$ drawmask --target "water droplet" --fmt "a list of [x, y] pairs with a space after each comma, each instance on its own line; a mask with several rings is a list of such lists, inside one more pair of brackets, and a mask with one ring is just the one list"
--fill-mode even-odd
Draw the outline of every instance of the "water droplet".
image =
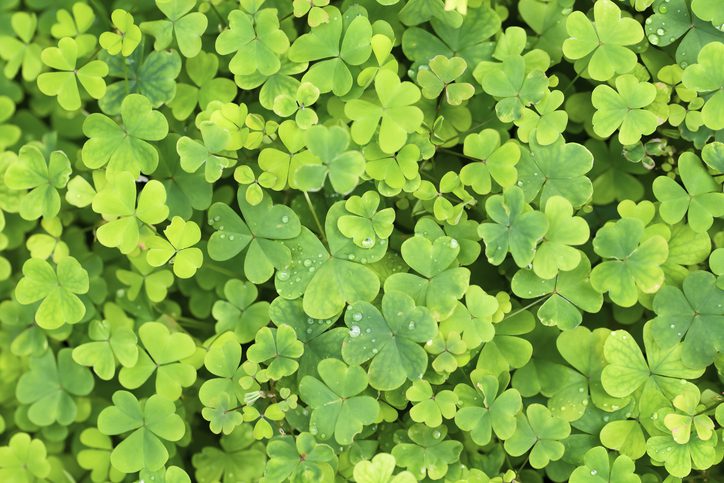
[[352, 315], [352, 318], [353, 320], [358, 322], [358, 321], [362, 320], [363, 317], [361, 313], [357, 312]]
[[235, 239], [234, 235], [230, 235], [229, 238], [230, 241], [233, 241]]
[[410, 330], [414, 330], [416, 327], [416, 325], [414, 321], [410, 321], [408, 325], [408, 329]]
[[221, 219], [221, 217], [217, 215], [218, 216], [216, 216], [212, 219], [216, 222], [220, 221]]
[[311, 334], [312, 332], [312, 328], [308, 328], [307, 327], [306, 332]]
[[441, 434], [441, 432], [436, 430], [436, 431], [433, 432], [433, 437], [436, 439], [440, 438]]
[[582, 387], [581, 386], [578, 390], [579, 393], [583, 393], [584, 392], [584, 388]]
[[650, 17], [646, 19], [645, 23], [646, 25], [650, 25], [652, 23], [652, 19]]
[[659, 13], [664, 14], [666, 14], [668, 11], [668, 7], [664, 5], [661, 5], [659, 9]]
[[226, 235], [222, 233], [223, 234], [220, 234], [219, 238], [223, 240], [224, 239], [226, 238]]
[[310, 318], [308, 318], [307, 321], [308, 324], [311, 325], [314, 323], [314, 319]]
[[224, 226], [222, 225], [223, 226], [219, 226], [218, 230], [221, 231], [225, 230], [224, 229]]
[[315, 267], [309, 267], [308, 271], [311, 273], [315, 271]]
[[282, 271], [277, 274], [278, 279], [282, 281], [285, 281], [289, 279], [289, 273], [285, 271]]
[[372, 351], [373, 354], [377, 354], [378, 353], [378, 349], [377, 348], [373, 348]]
[[354, 260], [355, 258], [356, 257], [352, 254], [349, 254], [347, 258], [349, 259], [347, 260]]
[[285, 215], [281, 218], [281, 222], [284, 224], [288, 223], [289, 219], [289, 217]]
[[374, 245], [374, 240], [368, 237], [362, 241], [362, 247], [365, 248], [372, 248]]
[[659, 37], [653, 34], [650, 34], [648, 37], [649, 42], [653, 45], [657, 45], [659, 42]]
[[519, 180], [516, 184], [518, 185], [516, 186], [522, 186], [523, 184], [523, 182]]
[[360, 327], [356, 325], [352, 325], [349, 331], [349, 336], [353, 338], [357, 337], [360, 335], [361, 331]]
[[303, 261], [303, 265], [306, 267], [310, 267], [312, 265], [312, 261], [310, 259], [306, 259]]
[[610, 416], [603, 416], [603, 418], [602, 418], [604, 422], [608, 422], [610, 418], [608, 417]]
[[681, 68], [684, 69], [689, 66], [687, 62], [681, 62], [680, 65]]
[[658, 34], [656, 35], [663, 36], [665, 34], [665, 30], [662, 28], [658, 28], [656, 32]]
[[459, 242], [454, 238], [452, 238], [450, 242], [450, 248], [455, 249], [457, 249], [459, 246]]
[[368, 334], [371, 333], [371, 329], [369, 328], [368, 328], [364, 331]]
[[591, 475], [595, 476], [597, 474], [597, 470], [594, 469], [590, 471]]

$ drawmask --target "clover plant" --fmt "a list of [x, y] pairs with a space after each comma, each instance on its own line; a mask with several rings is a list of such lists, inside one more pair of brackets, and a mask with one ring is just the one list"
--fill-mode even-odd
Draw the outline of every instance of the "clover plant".
[[491, 482], [671, 483], [723, 481], [724, 444], [724, 4], [716, 0], [0, 0], [0, 482], [331, 483]]

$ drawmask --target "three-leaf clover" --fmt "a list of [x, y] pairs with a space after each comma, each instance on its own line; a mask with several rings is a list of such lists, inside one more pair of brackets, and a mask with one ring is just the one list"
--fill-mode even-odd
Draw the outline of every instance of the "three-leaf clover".
[[168, 209], [165, 204], [166, 194], [163, 186], [157, 179], [147, 182], [136, 200], [136, 185], [134, 177], [129, 172], [122, 172], [114, 176], [113, 182], [109, 182], [97, 193], [93, 199], [92, 207], [95, 212], [100, 213], [107, 222], [99, 227], [96, 234], [101, 244], [110, 247], [118, 247], [121, 253], [128, 254], [138, 247], [142, 232], [146, 234], [150, 231], [150, 227], [165, 220], [168, 215]]
[[681, 154], [678, 160], [679, 174], [684, 187], [669, 177], [665, 176], [660, 176], [655, 179], [653, 185], [653, 193], [661, 203], [659, 210], [662, 219], [669, 224], [679, 223], [686, 213], [688, 225], [696, 232], [705, 232], [711, 227], [714, 218], [724, 216], [724, 195], [721, 191], [721, 186], [709, 174], [699, 159], [695, 154], [687, 152]]
[[121, 53], [122, 56], [127, 57], [133, 53], [142, 40], [142, 33], [140, 28], [134, 23], [134, 19], [132, 15], [123, 9], [115, 9], [111, 15], [111, 20], [116, 29], [116, 32], [103, 32], [99, 37], [99, 43], [109, 54], [114, 55]]
[[74, 257], [65, 257], [57, 262], [55, 269], [47, 261], [35, 258], [28, 259], [23, 266], [23, 277], [17, 284], [15, 291], [16, 300], [20, 303], [26, 305], [33, 304], [40, 301], [35, 314], [35, 320], [40, 327], [49, 330], [55, 329], [67, 324], [74, 324], [82, 320], [86, 312], [85, 306], [77, 295], [87, 293], [89, 289], [89, 280], [88, 273]]
[[701, 111], [704, 124], [712, 130], [724, 129], [724, 117], [721, 113], [724, 108], [724, 91], [722, 87], [724, 83], [724, 46], [719, 42], [711, 42], [703, 46], [698, 54], [697, 63], [689, 66], [684, 70], [682, 80], [685, 86], [701, 93], [709, 93], [708, 98]]
[[596, 134], [606, 138], [619, 129], [618, 139], [622, 145], [629, 145], [637, 143], [643, 135], [651, 135], [660, 123], [655, 113], [645, 108], [651, 105], [656, 97], [656, 89], [654, 85], [637, 79], [634, 75], [626, 74], [616, 78], [615, 82], [616, 90], [607, 85], [600, 85], [595, 88], [592, 95], [592, 104], [597, 109], [593, 117], [593, 128]]
[[476, 76], [479, 80], [484, 91], [494, 97], [499, 99], [495, 107], [496, 114], [502, 122], [512, 122], [521, 118], [524, 108], [543, 99], [547, 92], [548, 80], [543, 71], [536, 69], [528, 71], [525, 58], [520, 55], [506, 57], [503, 62], [494, 66], [487, 66], [484, 70], [476, 69]]
[[212, 315], [217, 321], [215, 328], [217, 333], [222, 333], [228, 331], [233, 331], [241, 344], [247, 343], [253, 340], [259, 329], [267, 324], [269, 320], [269, 303], [265, 301], [256, 301], [258, 294], [258, 288], [252, 283], [233, 279], [226, 282], [224, 286], [224, 299], [217, 300], [212, 307]]
[[475, 90], [472, 84], [465, 82], [454, 82], [467, 70], [467, 62], [461, 57], [456, 57], [448, 58], [442, 55], [438, 55], [430, 60], [427, 66], [420, 67], [416, 79], [421, 88], [422, 95], [428, 99], [437, 99], [444, 90], [445, 96], [445, 100], [451, 105], [459, 105], [464, 101], [472, 97]]
[[635, 472], [635, 464], [629, 456], [621, 455], [615, 457], [609, 454], [607, 450], [600, 446], [596, 446], [587, 451], [583, 456], [583, 465], [576, 468], [570, 476], [570, 483], [606, 483], [610, 482], [631, 483], [640, 483], [641, 479]]
[[405, 394], [408, 400], [415, 404], [410, 410], [410, 416], [414, 422], [421, 422], [432, 428], [438, 427], [442, 424], [443, 418], [447, 419], [451, 419], [455, 416], [457, 409], [458, 396], [453, 391], [447, 390], [434, 391], [429, 382], [424, 380], [415, 380], [407, 390]]
[[588, 240], [590, 232], [588, 225], [584, 219], [573, 215], [573, 207], [567, 199], [559, 196], [553, 196], [546, 201], [544, 213], [548, 222], [548, 228], [542, 241], [536, 252], [535, 257], [532, 263], [533, 270], [540, 278], [547, 279], [555, 277], [559, 271], [569, 271], [575, 269], [581, 261], [581, 252], [573, 247], [584, 243]]
[[197, 0], [156, 0], [156, 6], [169, 20], [158, 20], [141, 23], [141, 29], [145, 32], [150, 34], [156, 38], [154, 45], [155, 50], [162, 50], [169, 47], [174, 37], [181, 53], [186, 57], [194, 57], [200, 52], [202, 44], [202, 36], [207, 27], [208, 21], [205, 15], [199, 12], [188, 12], [196, 6]]
[[484, 240], [489, 263], [500, 265], [509, 251], [512, 255], [514, 260], [519, 267], [525, 267], [533, 260], [537, 244], [544, 236], [548, 228], [548, 222], [546, 216], [542, 213], [534, 210], [525, 202], [524, 193], [520, 188], [514, 186], [504, 190], [502, 195], [493, 195], [486, 200], [485, 207], [486, 212], [492, 223], [484, 223], [479, 226], [478, 233]]
[[380, 195], [375, 191], [369, 191], [360, 196], [352, 196], [345, 203], [345, 209], [352, 214], [341, 216], [338, 220], [337, 225], [340, 232], [345, 236], [352, 239], [357, 246], [364, 248], [371, 248], [379, 240], [386, 240], [392, 234], [395, 215], [394, 209], [388, 207], [377, 212], [380, 202]]
[[27, 433], [19, 432], [13, 435], [5, 446], [0, 446], [0, 478], [4, 481], [31, 482], [45, 479], [51, 473], [51, 466], [47, 458], [47, 453], [45, 445], [41, 439], [32, 439]]
[[379, 410], [378, 402], [371, 396], [361, 395], [368, 385], [368, 379], [363, 369], [357, 366], [349, 366], [336, 359], [325, 359], [318, 364], [318, 372], [321, 380], [311, 376], [306, 376], [301, 380], [299, 388], [301, 398], [312, 408], [310, 424], [310, 432], [318, 436], [323, 441], [332, 438], [342, 445], [352, 444], [355, 436], [363, 430], [364, 426], [372, 424], [377, 418]]
[[203, 254], [199, 248], [194, 247], [201, 239], [201, 230], [194, 221], [185, 221], [182, 217], [175, 216], [171, 221], [170, 225], [164, 229], [165, 239], [157, 236], [151, 238], [148, 242], [147, 260], [152, 267], [161, 267], [170, 261], [173, 266], [173, 273], [180, 278], [191, 278], [201, 266], [203, 262]]
[[594, 22], [587, 18], [584, 12], [578, 11], [571, 13], [566, 19], [566, 28], [570, 37], [563, 42], [563, 52], [566, 57], [576, 61], [576, 70], [580, 72], [585, 70], [591, 78], [598, 81], [607, 81], [617, 74], [626, 74], [633, 69], [637, 61], [637, 55], [626, 46], [635, 45], [643, 39], [644, 33], [640, 23], [634, 19], [626, 17], [622, 18], [620, 9], [612, 0], [597, 0], [594, 5]]
[[48, 162], [39, 148], [33, 145], [24, 145], [19, 151], [17, 161], [10, 165], [5, 172], [4, 180], [8, 187], [15, 190], [32, 190], [23, 197], [23, 201], [20, 205], [19, 213], [25, 219], [32, 220], [41, 217], [51, 218], [56, 216], [60, 210], [61, 199], [58, 190], [64, 188], [68, 182], [71, 172], [71, 167], [67, 155], [62, 151], [52, 151]]
[[165, 116], [160, 112], [153, 110], [151, 102], [148, 98], [140, 94], [130, 94], [124, 98], [119, 111], [124, 125], [119, 126], [114, 120], [100, 113], [93, 113], [86, 118], [83, 124], [83, 134], [89, 138], [84, 145], [82, 151], [83, 164], [92, 169], [97, 169], [106, 166], [109, 171], [126, 171], [136, 176], [140, 173], [152, 173], [158, 165], [158, 151], [147, 141], [159, 141], [165, 138], [168, 133], [168, 123]]
[[533, 403], [527, 407], [525, 415], [521, 414], [517, 417], [516, 428], [514, 434], [504, 442], [505, 451], [512, 456], [519, 456], [530, 450], [529, 460], [532, 467], [538, 469], [546, 467], [550, 461], [559, 460], [564, 455], [565, 447], [561, 440], [565, 440], [570, 434], [571, 430], [570, 426], [564, 419], [551, 415], [550, 410], [541, 404]]
[[514, 185], [517, 179], [516, 165], [520, 158], [520, 150], [517, 144], [507, 141], [501, 145], [501, 138], [499, 132], [493, 129], [485, 129], [479, 133], [469, 135], [465, 137], [463, 151], [464, 155], [481, 161], [466, 164], [460, 172], [460, 179], [465, 185], [469, 185], [477, 194], [486, 194], [490, 192], [492, 187], [491, 178], [501, 187], [506, 188]]
[[56, 422], [62, 425], [70, 425], [75, 419], [79, 410], [73, 396], [87, 396], [94, 387], [94, 380], [90, 371], [74, 362], [69, 348], [59, 350], [56, 361], [56, 355], [50, 349], [38, 357], [30, 358], [30, 370], [21, 376], [16, 387], [16, 397], [20, 403], [29, 405], [28, 418], [35, 424], [42, 426], [48, 426]]
[[182, 418], [177, 414], [174, 403], [156, 394], [140, 402], [131, 392], [119, 390], [112, 395], [113, 405], [104, 409], [98, 416], [98, 429], [105, 435], [121, 435], [131, 432], [114, 449], [110, 457], [112, 466], [125, 473], [133, 473], [143, 469], [153, 471], [161, 469], [168, 460], [169, 454], [164, 442], [176, 442], [184, 436], [186, 429]]
[[371, 359], [368, 371], [371, 386], [379, 390], [392, 390], [398, 388], [407, 380], [416, 380], [422, 377], [427, 367], [427, 354], [420, 344], [433, 338], [437, 332], [436, 324], [427, 308], [415, 306], [415, 301], [408, 295], [400, 292], [392, 291], [384, 294], [382, 301], [382, 312], [368, 302], [358, 302], [350, 305], [345, 316], [345, 323], [349, 328], [349, 333], [342, 347], [342, 355], [347, 364], [358, 365]]
[[624, 218], [615, 222], [607, 224], [598, 231], [593, 241], [593, 248], [604, 260], [593, 268], [590, 278], [592, 286], [602, 293], [608, 292], [613, 302], [623, 307], [633, 306], [639, 298], [639, 291], [646, 293], [655, 293], [664, 282], [664, 273], [661, 267], [668, 257], [668, 245], [665, 239], [659, 235], [645, 236], [644, 223], [636, 218]]
[[278, 380], [295, 372], [299, 366], [297, 359], [304, 353], [304, 346], [297, 338], [295, 330], [290, 325], [282, 325], [275, 330], [264, 326], [256, 333], [255, 342], [247, 352], [247, 358], [251, 361], [259, 364], [264, 362], [267, 366], [265, 370], [259, 371], [256, 375], [257, 380], [264, 381], [269, 379]]
[[378, 453], [370, 460], [360, 460], [354, 467], [353, 474], [355, 482], [362, 483], [412, 483], [417, 481], [413, 474], [407, 471], [404, 471], [393, 476], [396, 464], [395, 458], [391, 454], [385, 453]]
[[26, 81], [33, 81], [42, 72], [43, 64], [41, 60], [41, 46], [34, 39], [37, 27], [37, 15], [22, 11], [15, 11], [10, 18], [10, 25], [15, 36], [5, 35], [0, 35], [0, 58], [6, 61], [3, 71], [6, 78], [13, 79], [22, 68], [22, 78]]
[[408, 81], [402, 82], [395, 73], [387, 70], [382, 70], [376, 75], [374, 83], [376, 96], [351, 100], [345, 104], [345, 114], [353, 121], [351, 129], [352, 138], [357, 144], [364, 145], [370, 142], [379, 126], [378, 145], [386, 153], [394, 153], [404, 146], [410, 133], [414, 132], [421, 124], [423, 120], [423, 112], [414, 105], [420, 98], [420, 91], [414, 84]]
[[182, 388], [191, 386], [196, 379], [196, 370], [194, 366], [184, 360], [192, 356], [196, 351], [196, 346], [192, 338], [187, 334], [179, 332], [171, 333], [164, 324], [157, 322], [146, 322], [138, 330], [138, 336], [142, 343], [145, 350], [140, 350], [135, 364], [130, 367], [123, 367], [119, 373], [119, 380], [124, 387], [130, 389], [136, 389], [146, 382], [156, 372], [155, 385], [156, 394], [168, 400], [176, 400], [181, 396]]
[[398, 466], [406, 468], [418, 477], [418, 481], [424, 480], [426, 476], [434, 480], [439, 480], [447, 474], [449, 466], [457, 461], [463, 448], [462, 442], [446, 439], [447, 433], [447, 426], [443, 425], [438, 428], [430, 428], [421, 424], [415, 424], [410, 427], [407, 433], [411, 442], [403, 442], [395, 445], [392, 451], [392, 455], [397, 461]]
[[94, 99], [101, 99], [106, 94], [106, 85], [103, 78], [109, 73], [108, 65], [100, 60], [93, 60], [80, 67], [76, 66], [80, 55], [79, 46], [75, 39], [68, 37], [63, 37], [58, 43], [58, 47], [48, 47], [42, 51], [41, 56], [43, 63], [57, 71], [40, 74], [37, 79], [38, 88], [43, 93], [49, 96], [57, 96], [58, 103], [64, 110], [75, 111], [81, 107], [81, 99], [78, 82], [82, 85], [87, 93]]

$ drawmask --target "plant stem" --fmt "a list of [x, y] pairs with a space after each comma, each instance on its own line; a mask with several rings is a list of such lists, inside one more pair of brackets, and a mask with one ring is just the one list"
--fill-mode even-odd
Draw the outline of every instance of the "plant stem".
[[319, 231], [322, 241], [326, 243], [326, 239], [324, 230], [319, 218], [314, 207], [307, 191], [304, 191], [303, 193], [308, 206]]

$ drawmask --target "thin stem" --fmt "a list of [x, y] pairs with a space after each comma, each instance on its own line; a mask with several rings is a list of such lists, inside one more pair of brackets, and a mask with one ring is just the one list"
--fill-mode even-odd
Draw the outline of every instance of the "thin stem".
[[551, 297], [552, 293], [539, 298], [532, 302], [506, 315], [499, 323], [515, 316], [522, 312], [523, 312], [535, 306]]
[[565, 94], [568, 90], [571, 86], [572, 87], [575, 82], [579, 79], [581, 74], [579, 73], [574, 77], [562, 91]]
[[472, 127], [467, 130], [457, 134], [447, 139], [440, 142], [439, 145], [443, 145], [459, 137], [463, 136], [476, 130], [485, 125], [494, 119], [496, 117], [491, 117], [486, 120]]
[[322, 240], [326, 243], [325, 233], [322, 225], [314, 207], [310, 198], [308, 192], [304, 191], [303, 193], [307, 204], [309, 208], [315, 222], [320, 233]]
[[221, 14], [211, 0], [208, 3], [211, 9], [216, 15], [224, 26], [225, 28], [229, 27], [226, 20]]

